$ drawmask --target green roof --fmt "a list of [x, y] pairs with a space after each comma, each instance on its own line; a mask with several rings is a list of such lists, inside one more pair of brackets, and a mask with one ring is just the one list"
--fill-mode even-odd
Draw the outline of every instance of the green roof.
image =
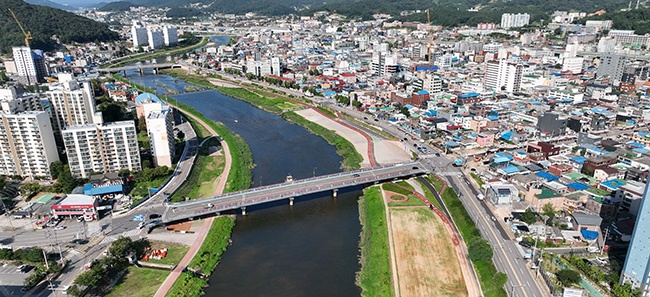
[[593, 194], [597, 196], [606, 196], [610, 195], [610, 192], [601, 189], [595, 188], [589, 188], [591, 189], [587, 189], [586, 191]]
[[541, 193], [536, 195], [536, 197], [538, 197], [540, 199], [552, 198], [562, 196], [555, 192], [545, 187], [543, 187], [541, 188], [542, 192]]
[[53, 194], [49, 193], [47, 194], [43, 195], [37, 199], [36, 199], [32, 202], [37, 203], [39, 203], [46, 204], [56, 197]]

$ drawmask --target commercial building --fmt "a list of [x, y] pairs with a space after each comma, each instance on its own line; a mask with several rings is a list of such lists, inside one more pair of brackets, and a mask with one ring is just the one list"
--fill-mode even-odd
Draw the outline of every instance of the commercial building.
[[553, 112], [547, 112], [538, 117], [537, 128], [541, 133], [545, 133], [554, 136], [564, 135], [566, 132], [567, 123], [568, 117], [561, 116], [557, 113]]
[[76, 177], [87, 177], [91, 174], [96, 173], [101, 173], [118, 172], [122, 169], [126, 169], [132, 171], [137, 171], [141, 170], [139, 149], [134, 121], [122, 121], [103, 124], [94, 124], [71, 126], [62, 131], [63, 140], [65, 147], [71, 172]]
[[60, 201], [52, 206], [51, 208], [53, 216], [57, 218], [62, 217], [83, 217], [89, 220], [94, 219], [98, 219], [98, 214], [97, 207], [99, 206], [98, 199], [92, 196], [77, 194], [68, 194]]
[[620, 283], [629, 283], [634, 288], [640, 288], [644, 297], [650, 296], [650, 237], [649, 233], [650, 227], [650, 188], [646, 185], [644, 193], [636, 220], [632, 236], [621, 275]]
[[530, 15], [526, 13], [520, 14], [522, 13], [515, 14], [505, 13], [507, 14], [502, 14], [501, 23], [501, 27], [505, 29], [516, 27], [522, 27], [528, 25], [530, 20]]

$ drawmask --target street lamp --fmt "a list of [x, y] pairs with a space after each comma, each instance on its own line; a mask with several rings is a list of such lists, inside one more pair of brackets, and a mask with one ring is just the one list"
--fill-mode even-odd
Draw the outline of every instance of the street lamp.
[[315, 177], [315, 174], [317, 167], [313, 167], [313, 177]]
[[510, 296], [513, 297], [514, 295], [514, 289], [520, 287], [524, 287], [524, 285], [520, 285], [514, 286], [516, 285], [511, 284], [511, 289]]

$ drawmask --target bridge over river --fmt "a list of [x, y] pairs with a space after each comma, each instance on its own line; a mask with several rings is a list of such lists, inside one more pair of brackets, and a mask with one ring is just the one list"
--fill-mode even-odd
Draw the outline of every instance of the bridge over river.
[[180, 68], [183, 66], [179, 64], [165, 63], [149, 63], [147, 64], [139, 64], [119, 67], [103, 68], [98, 69], [99, 72], [108, 73], [112, 73], [123, 72], [129, 70], [139, 70], [141, 74], [144, 69], [154, 69], [156, 72], [160, 69], [176, 68]]
[[215, 197], [198, 199], [186, 202], [172, 203], [168, 204], [162, 217], [162, 221], [166, 223], [217, 214], [224, 211], [236, 209], [242, 209], [242, 214], [246, 215], [246, 207], [284, 199], [288, 199], [291, 206], [295, 197], [326, 191], [332, 191], [335, 198], [338, 190], [346, 187], [412, 177], [428, 173], [420, 162], [412, 162], [388, 166], [333, 174], [254, 188], [247, 190], [230, 193]]

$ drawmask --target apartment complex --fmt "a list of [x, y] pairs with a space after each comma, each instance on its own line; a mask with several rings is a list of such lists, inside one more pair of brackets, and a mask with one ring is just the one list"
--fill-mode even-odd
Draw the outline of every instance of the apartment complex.
[[642, 296], [650, 296], [650, 235], [648, 234], [650, 227], [650, 187], [646, 186], [638, 213], [634, 229], [626, 257], [625, 263], [621, 275], [620, 283], [630, 283], [633, 288], [640, 288], [642, 292]]
[[86, 82], [80, 83], [75, 80], [63, 80], [58, 85], [52, 86], [50, 90], [46, 92], [51, 104], [55, 132], [61, 131], [69, 126], [91, 124], [95, 122], [95, 101], [93, 91], [90, 82]]
[[174, 158], [175, 146], [173, 130], [173, 115], [170, 109], [164, 109], [160, 111], [151, 111], [146, 118], [146, 122], [147, 130], [150, 141], [151, 149], [155, 166], [166, 166], [171, 167]]
[[527, 13], [521, 13], [515, 14], [505, 13], [507, 14], [502, 14], [501, 23], [501, 27], [505, 29], [516, 27], [522, 27], [528, 25], [530, 20], [530, 15]]
[[178, 44], [178, 35], [176, 27], [166, 26], [160, 27], [156, 26], [149, 28], [142, 22], [134, 20], [131, 29], [131, 35], [133, 43], [133, 47], [136, 48], [143, 46], [148, 46], [152, 49], [157, 49], [166, 46], [173, 46]]
[[25, 177], [50, 177], [49, 167], [51, 163], [60, 160], [54, 139], [50, 118], [47, 112], [42, 111], [39, 97], [33, 94], [24, 94], [18, 95], [15, 88], [0, 89], [0, 175], [19, 175]]
[[100, 173], [117, 172], [122, 169], [127, 169], [131, 171], [137, 171], [141, 170], [140, 156], [136, 130], [134, 121], [122, 121], [102, 124], [92, 124], [71, 126], [62, 131], [63, 139], [71, 172], [76, 177], [86, 177], [94, 173]]
[[12, 50], [16, 71], [18, 75], [18, 82], [27, 85], [32, 85], [43, 81], [44, 77], [47, 76], [47, 69], [45, 65], [42, 51], [38, 50], [33, 50], [29, 47], [23, 46], [18, 47], [13, 47]]
[[521, 88], [521, 82], [523, 69], [523, 65], [509, 62], [504, 59], [499, 60], [493, 60], [487, 62], [484, 80], [484, 84], [485, 88], [500, 91], [504, 91], [508, 93], [519, 92]]

